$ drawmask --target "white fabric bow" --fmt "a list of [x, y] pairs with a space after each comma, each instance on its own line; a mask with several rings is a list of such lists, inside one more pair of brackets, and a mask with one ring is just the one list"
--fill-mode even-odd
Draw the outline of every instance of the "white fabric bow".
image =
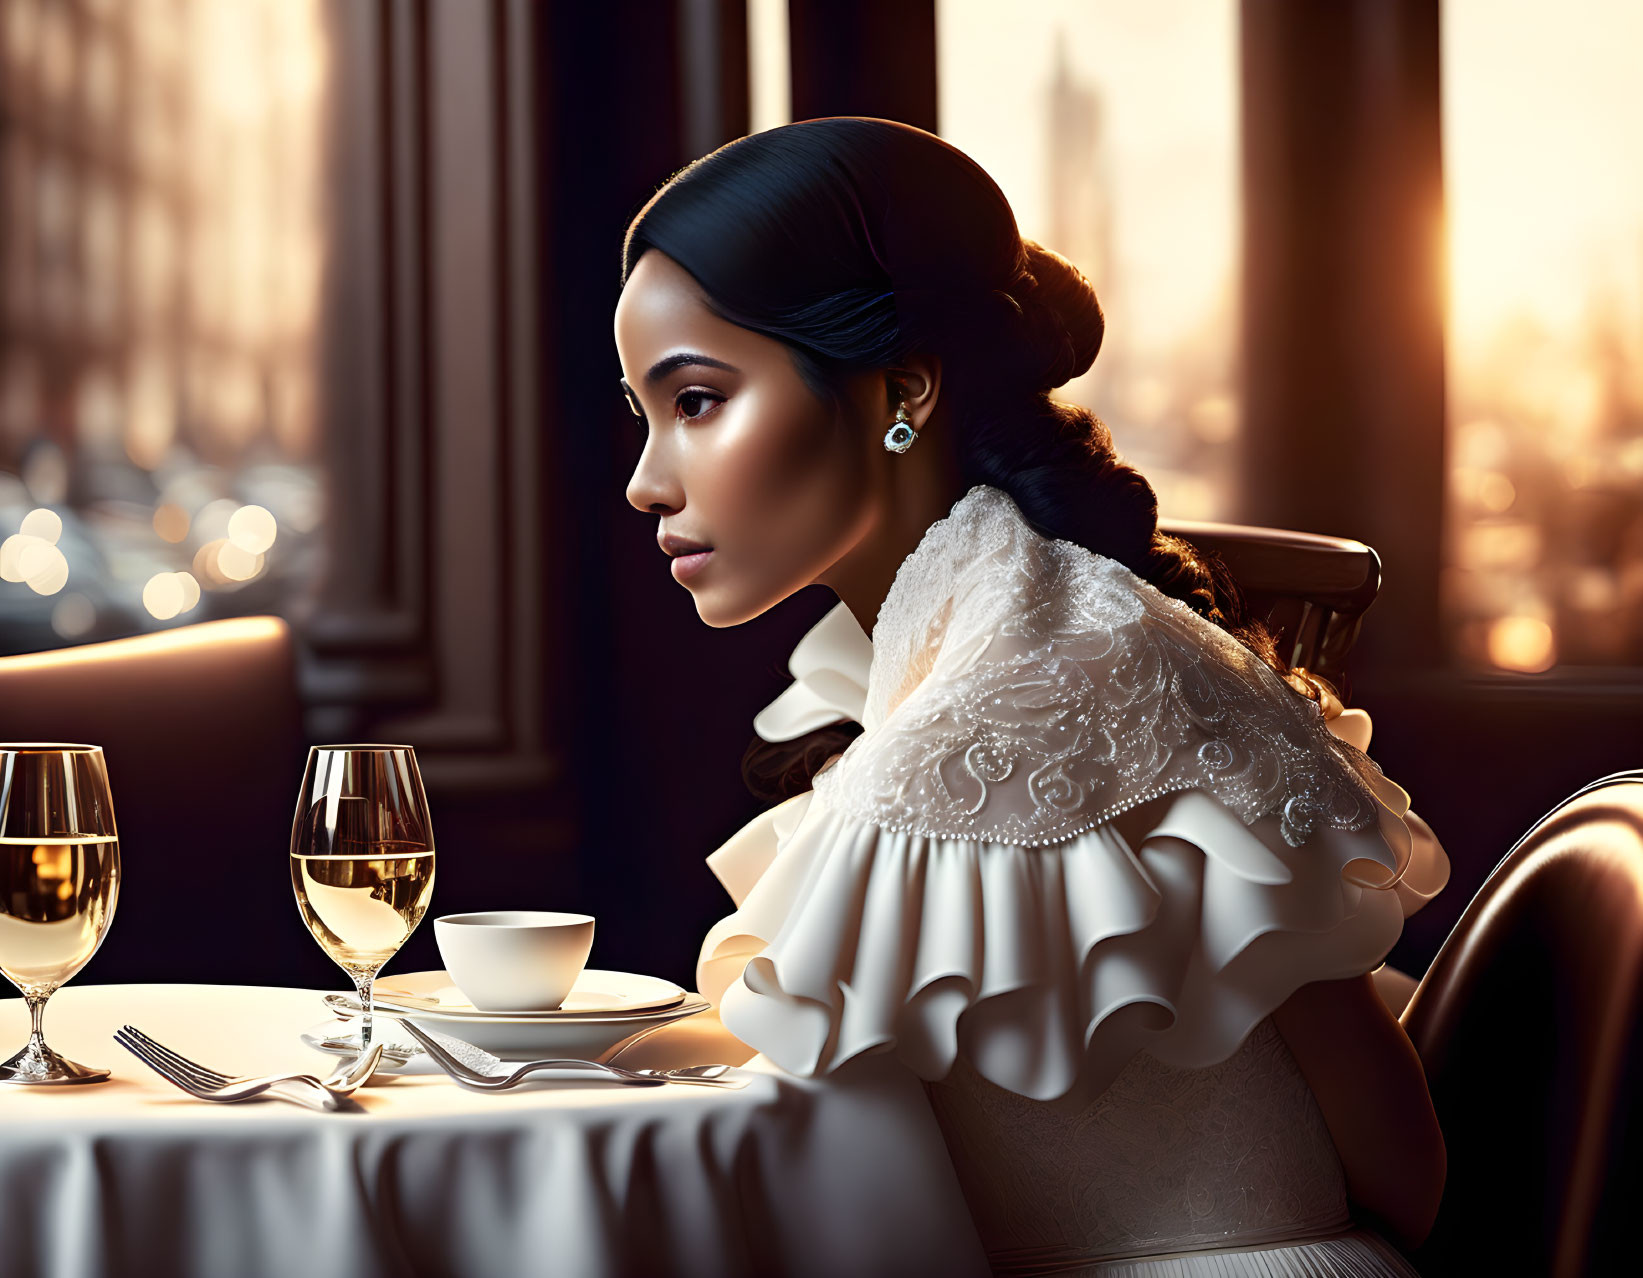
[[873, 654], [872, 642], [843, 601], [828, 612], [800, 641], [789, 658], [789, 669], [796, 681], [753, 719], [755, 734], [770, 743], [792, 740], [825, 725], [848, 720], [860, 722], [867, 695], [868, 676]]

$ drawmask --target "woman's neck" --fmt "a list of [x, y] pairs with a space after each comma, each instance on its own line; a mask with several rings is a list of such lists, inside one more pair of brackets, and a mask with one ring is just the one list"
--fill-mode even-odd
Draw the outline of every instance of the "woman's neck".
[[[879, 613], [902, 563], [916, 549], [928, 527], [946, 515], [965, 492], [954, 449], [939, 446], [947, 441], [922, 438], [908, 453], [893, 459], [892, 478], [877, 522], [855, 547], [820, 578], [849, 608], [864, 632], [871, 638]], [[928, 451], [919, 457], [920, 447]]]

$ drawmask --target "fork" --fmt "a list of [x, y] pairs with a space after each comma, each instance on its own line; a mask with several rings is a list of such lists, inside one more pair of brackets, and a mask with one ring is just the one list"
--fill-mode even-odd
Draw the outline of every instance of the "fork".
[[165, 1047], [129, 1024], [115, 1034], [115, 1040], [162, 1077], [197, 1098], [223, 1102], [236, 1102], [269, 1095], [322, 1110], [334, 1111], [368, 1080], [383, 1057], [384, 1044], [376, 1043], [363, 1057], [340, 1067], [323, 1081], [310, 1073], [231, 1077], [210, 1069]]
[[230, 1077], [208, 1068], [166, 1047], [131, 1026], [124, 1026], [114, 1038], [163, 1077], [199, 1098], [230, 1102], [251, 1099], [266, 1093], [326, 1110], [334, 1110], [364, 1084], [383, 1057], [381, 1043], [351, 1064], [341, 1066], [325, 1080], [306, 1074]]
[[724, 1077], [732, 1067], [725, 1065], [704, 1065], [672, 1070], [632, 1070], [586, 1059], [556, 1058], [524, 1063], [509, 1071], [505, 1062], [460, 1039], [425, 1030], [408, 1019], [401, 1021], [402, 1028], [419, 1042], [433, 1061], [458, 1084], [472, 1090], [491, 1092], [510, 1090], [532, 1074], [547, 1070], [590, 1070], [626, 1085], [655, 1085], [671, 1082], [727, 1087], [743, 1087], [746, 1080]]

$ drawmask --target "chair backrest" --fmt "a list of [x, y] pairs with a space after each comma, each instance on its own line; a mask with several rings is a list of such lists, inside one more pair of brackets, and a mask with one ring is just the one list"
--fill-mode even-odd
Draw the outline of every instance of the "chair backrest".
[[1423, 1062], [1448, 1151], [1448, 1179], [1434, 1231], [1415, 1260], [1423, 1273], [1531, 1273], [1561, 1276], [1608, 1271], [1606, 1261], [1631, 1252], [1641, 1132], [1627, 1130], [1643, 1113], [1636, 1105], [1643, 1074], [1643, 771], [1603, 777], [1555, 807], [1509, 852], [1474, 897], [1414, 993], [1402, 1020]]
[[1242, 589], [1252, 614], [1266, 621], [1278, 638], [1279, 650], [1291, 664], [1330, 680], [1339, 689], [1345, 660], [1361, 628], [1363, 614], [1375, 600], [1381, 581], [1381, 560], [1372, 548], [1356, 540], [1278, 529], [1224, 523], [1160, 519], [1159, 530], [1185, 539], [1201, 549], [1219, 554]]
[[263, 617], [201, 623], [156, 634], [0, 659], [0, 740], [79, 741], [104, 747], [121, 846], [121, 894], [107, 939], [85, 974], [92, 981], [172, 981], [300, 983], [303, 978], [334, 981], [338, 975], [304, 933], [290, 889], [287, 860], [290, 829], [304, 758], [292, 636], [284, 621]]

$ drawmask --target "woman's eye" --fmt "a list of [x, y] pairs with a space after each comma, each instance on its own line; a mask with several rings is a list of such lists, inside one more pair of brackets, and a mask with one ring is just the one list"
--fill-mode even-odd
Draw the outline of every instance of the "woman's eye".
[[681, 416], [692, 419], [703, 416], [709, 411], [711, 405], [722, 402], [720, 397], [703, 391], [687, 390], [679, 394], [676, 399], [676, 407]]

